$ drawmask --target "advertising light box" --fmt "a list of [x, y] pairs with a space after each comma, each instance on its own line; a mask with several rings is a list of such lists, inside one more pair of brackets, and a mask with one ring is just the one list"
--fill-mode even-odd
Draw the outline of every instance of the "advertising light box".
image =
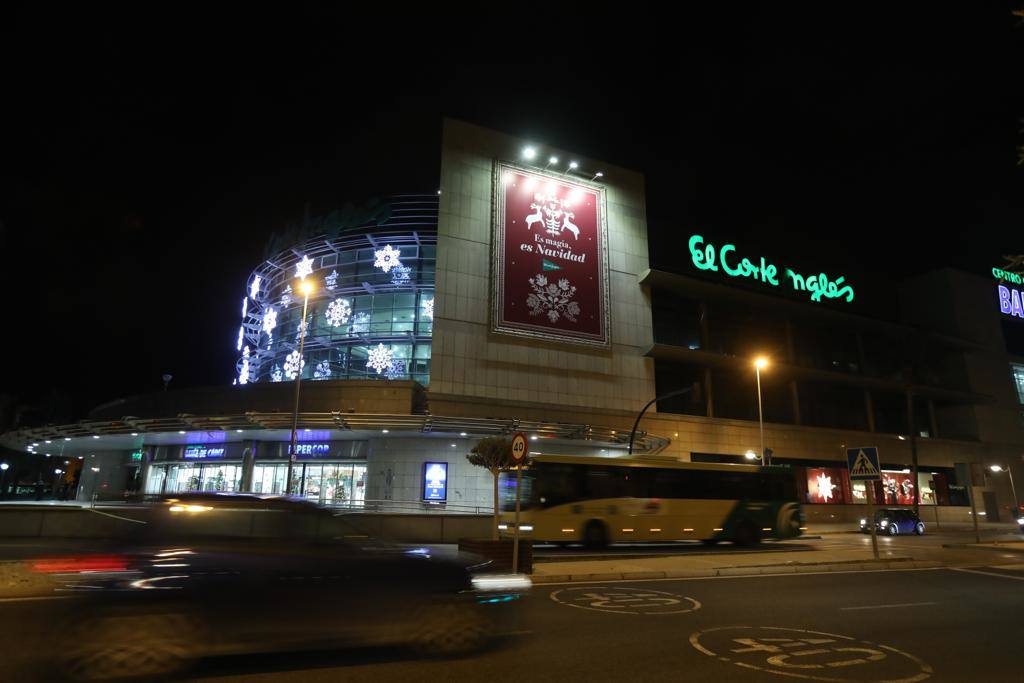
[[445, 462], [424, 462], [423, 487], [423, 500], [430, 502], [442, 502], [446, 501], [447, 495], [447, 474], [448, 464]]
[[550, 175], [499, 161], [495, 166], [495, 205], [493, 235], [492, 331], [519, 336], [604, 347], [610, 343], [607, 269], [607, 233], [604, 189], [574, 178]]

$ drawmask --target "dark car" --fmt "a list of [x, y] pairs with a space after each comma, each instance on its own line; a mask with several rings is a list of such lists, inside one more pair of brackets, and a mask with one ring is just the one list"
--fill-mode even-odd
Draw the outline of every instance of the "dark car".
[[[876, 511], [874, 517], [877, 533], [893, 536], [904, 534], [910, 534], [923, 535], [925, 531], [925, 525], [917, 515], [911, 509], [884, 508]], [[866, 517], [860, 520], [860, 528], [863, 533], [870, 533]]]
[[165, 499], [152, 508], [137, 537], [91, 552], [37, 558], [27, 563], [33, 575], [50, 577], [59, 600], [49, 602], [51, 627], [60, 635], [59, 647], [41, 647], [64, 677], [80, 680], [146, 679], [181, 670], [197, 658], [243, 653], [333, 649], [338, 647], [405, 646], [422, 655], [457, 655], [477, 648], [508, 624], [531, 582], [524, 576], [486, 572], [490, 565], [473, 557], [440, 557], [429, 549], [379, 545], [351, 531], [335, 514], [299, 499], [245, 495], [191, 494]]

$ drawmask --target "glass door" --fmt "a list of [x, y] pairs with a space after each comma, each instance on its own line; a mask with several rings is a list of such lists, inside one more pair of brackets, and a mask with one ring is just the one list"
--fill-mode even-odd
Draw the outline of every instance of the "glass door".
[[166, 492], [173, 493], [200, 490], [201, 465], [189, 463], [187, 464], [171, 465], [168, 469]]
[[236, 464], [206, 464], [202, 469], [202, 490], [212, 492], [233, 492], [239, 489], [241, 481], [242, 467]]
[[283, 494], [285, 487], [285, 481], [287, 470], [287, 464], [258, 464], [254, 466], [252, 486], [252, 492], [256, 493], [273, 494]]

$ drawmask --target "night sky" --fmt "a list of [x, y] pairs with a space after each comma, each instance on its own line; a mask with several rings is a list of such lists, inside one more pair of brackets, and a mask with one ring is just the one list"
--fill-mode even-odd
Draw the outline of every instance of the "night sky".
[[686, 270], [686, 238], [696, 229], [712, 238], [735, 240], [742, 255], [768, 255], [857, 277], [867, 296], [883, 297], [886, 282], [934, 267], [955, 266], [985, 274], [1006, 253], [1023, 253], [1024, 167], [1016, 164], [1024, 110], [1024, 31], [1006, 3], [962, 3], [948, 14], [943, 2], [904, 7], [815, 3], [791, 9], [775, 2], [754, 10], [730, 2], [719, 11], [658, 16], [638, 3], [574, 6], [573, 14], [555, 15], [548, 5], [512, 3], [470, 20], [434, 13], [366, 15], [340, 9], [269, 14], [136, 14], [92, 8], [78, 16], [51, 8], [9, 12], [0, 25], [0, 56], [4, 63], [0, 211], [3, 284], [8, 301], [0, 407], [28, 403], [30, 421], [78, 418], [99, 401], [160, 388], [162, 373], [173, 373], [172, 387], [231, 383], [235, 355], [234, 342], [247, 273], [261, 261], [268, 235], [310, 210], [316, 214], [376, 196], [438, 189], [441, 116], [451, 116], [641, 171], [646, 175], [653, 264], [669, 270]]

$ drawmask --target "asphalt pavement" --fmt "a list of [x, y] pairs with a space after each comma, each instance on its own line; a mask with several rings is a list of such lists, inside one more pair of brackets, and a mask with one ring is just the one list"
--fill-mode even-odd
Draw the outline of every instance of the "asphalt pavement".
[[276, 681], [570, 681], [692, 681], [696, 682], [805, 680], [854, 682], [979, 681], [1020, 683], [1023, 678], [1019, 652], [1020, 618], [1024, 604], [1024, 562], [1010, 566], [753, 577], [550, 585], [538, 587], [524, 607], [523, 630], [503, 636], [493, 648], [471, 657], [451, 660], [411, 659], [394, 652], [371, 651], [235, 658], [205, 663], [189, 679], [212, 683]]

